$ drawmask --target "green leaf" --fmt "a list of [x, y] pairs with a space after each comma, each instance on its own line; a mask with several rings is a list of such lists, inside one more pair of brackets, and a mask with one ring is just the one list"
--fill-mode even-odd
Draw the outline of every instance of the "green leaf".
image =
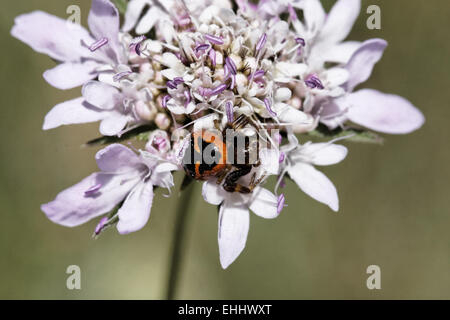
[[144, 125], [131, 130], [125, 133], [119, 137], [117, 136], [103, 136], [89, 141], [83, 146], [89, 146], [104, 145], [121, 142], [132, 138], [136, 138], [140, 141], [145, 141], [148, 139], [150, 132], [156, 128], [151, 125]]
[[382, 144], [384, 139], [376, 133], [371, 131], [357, 128], [348, 128], [344, 129], [338, 128], [334, 130], [329, 130], [325, 125], [319, 125], [316, 129], [306, 134], [312, 137], [325, 139], [333, 139], [347, 137], [346, 140], [348, 141], [361, 143]]
[[128, 5], [126, 0], [112, 0], [112, 1], [117, 8], [120, 14], [124, 15], [126, 13], [127, 5]]

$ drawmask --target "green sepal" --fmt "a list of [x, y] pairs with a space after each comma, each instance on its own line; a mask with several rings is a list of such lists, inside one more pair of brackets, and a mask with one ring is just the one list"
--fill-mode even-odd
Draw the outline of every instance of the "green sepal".
[[118, 10], [120, 14], [124, 15], [126, 13], [127, 5], [128, 5], [126, 0], [112, 0], [113, 4], [115, 5]]
[[337, 128], [333, 130], [329, 130], [326, 126], [321, 124], [314, 130], [307, 133], [309, 136], [322, 139], [332, 139], [348, 137], [345, 140], [353, 142], [362, 143], [383, 144], [383, 138], [376, 133], [369, 130], [349, 127], [344, 129], [340, 128]]

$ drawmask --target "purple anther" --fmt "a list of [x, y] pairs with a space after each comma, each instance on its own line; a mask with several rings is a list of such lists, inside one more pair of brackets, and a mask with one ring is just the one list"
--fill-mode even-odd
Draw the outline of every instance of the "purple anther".
[[237, 69], [235, 64], [233, 60], [229, 57], [227, 57], [225, 61], [226, 65], [231, 73], [234, 75], [238, 74], [237, 73]]
[[272, 117], [276, 117], [277, 115], [271, 108], [271, 103], [269, 99], [270, 98], [265, 98], [264, 100], [264, 104], [267, 110]]
[[106, 216], [102, 218], [97, 225], [95, 229], [95, 235], [99, 235], [104, 228], [108, 220], [108, 219]]
[[261, 78], [263, 75], [264, 77], [265, 71], [260, 69], [258, 70], [254, 73], [253, 78], [256, 79]]
[[211, 95], [217, 95], [223, 92], [227, 87], [227, 85], [225, 84], [220, 84], [220, 85], [216, 87], [211, 91]]
[[185, 107], [187, 107], [187, 106], [191, 101], [191, 95], [189, 90], [185, 90], [183, 94], [184, 94], [185, 100]]
[[285, 159], [285, 153], [284, 152], [280, 152], [279, 161], [279, 163], [282, 163]]
[[94, 194], [98, 192], [102, 186], [102, 184], [97, 184], [91, 187], [87, 190], [84, 192], [85, 196], [89, 196]]
[[236, 82], [236, 77], [235, 75], [231, 75], [230, 89], [233, 90], [235, 86]]
[[181, 77], [175, 77], [173, 80], [173, 82], [176, 84], [174, 85], [178, 85], [184, 83], [184, 79]]
[[265, 32], [260, 38], [256, 46], [256, 51], [259, 52], [264, 46], [267, 40], [267, 35]]
[[171, 96], [169, 95], [165, 95], [162, 100], [162, 106], [163, 108], [167, 108], [167, 103], [171, 98]]
[[204, 35], [204, 38], [210, 42], [217, 45], [223, 45], [224, 43], [223, 39], [219, 37], [208, 34]]
[[212, 48], [209, 52], [209, 57], [211, 61], [212, 66], [215, 67], [216, 65], [216, 51], [213, 49]]
[[202, 97], [210, 97], [212, 94], [212, 90], [209, 88], [200, 87], [199, 86], [198, 91]]
[[225, 106], [227, 118], [227, 121], [230, 123], [232, 123], [234, 120], [233, 106], [232, 102], [228, 101]]
[[224, 69], [224, 76], [226, 80], [228, 78], [230, 73], [229, 68], [227, 64], [225, 64]]
[[305, 85], [312, 89], [316, 88], [319, 89], [324, 89], [324, 87], [321, 81], [315, 74], [310, 74], [312, 75], [307, 76], [305, 80]]
[[133, 39], [130, 44], [129, 47], [130, 50], [135, 52], [138, 56], [139, 55], [141, 54], [141, 50], [140, 52], [142, 42], [146, 39], [145, 35], [143, 35]]
[[126, 72], [121, 72], [116, 74], [113, 76], [113, 80], [114, 82], [118, 82], [125, 77], [133, 73], [130, 71], [124, 71]]
[[296, 37], [295, 40], [296, 43], [299, 44], [304, 47], [306, 44], [305, 40], [304, 39], [300, 37]]
[[152, 144], [155, 146], [158, 151], [160, 151], [166, 148], [167, 144], [167, 142], [165, 138], [163, 137], [155, 137], [153, 140]]
[[200, 44], [195, 47], [195, 52], [198, 53], [200, 52], [198, 51], [205, 51], [210, 48], [211, 45], [209, 44]]
[[166, 86], [171, 89], [176, 89], [177, 87], [177, 86], [173, 80], [169, 80], [168, 82], [167, 80]]
[[277, 202], [277, 213], [280, 214], [283, 209], [285, 205], [285, 198], [284, 194], [280, 194], [278, 197]]
[[90, 44], [89, 49], [92, 53], [93, 52], [97, 50], [108, 43], [108, 39], [104, 37], [95, 42], [91, 45]]

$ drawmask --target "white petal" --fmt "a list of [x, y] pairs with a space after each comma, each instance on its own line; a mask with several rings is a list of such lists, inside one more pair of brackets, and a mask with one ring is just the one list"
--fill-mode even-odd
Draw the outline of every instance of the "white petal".
[[311, 55], [319, 55], [322, 61], [331, 62], [342, 64], [346, 64], [350, 59], [356, 50], [361, 46], [361, 42], [355, 41], [348, 41], [344, 42], [325, 47], [321, 46], [317, 46], [312, 49]]
[[43, 130], [47, 130], [55, 128], [64, 125], [86, 123], [95, 122], [101, 120], [107, 116], [108, 114], [102, 110], [94, 107], [85, 102], [83, 97], [82, 97], [64, 102], [55, 106], [45, 117], [43, 126]]
[[128, 4], [124, 19], [124, 23], [122, 27], [122, 31], [129, 32], [136, 24], [145, 6], [148, 2], [147, 0], [131, 0]]
[[333, 211], [338, 211], [339, 205], [338, 197], [336, 189], [331, 181], [322, 173], [309, 164], [298, 162], [288, 169], [289, 176], [294, 180], [301, 190], [316, 200], [329, 206]]
[[303, 112], [292, 107], [284, 103], [276, 103], [273, 107], [274, 111], [277, 115], [278, 118], [281, 122], [295, 124], [306, 124], [309, 120], [308, 116]]
[[368, 128], [376, 131], [393, 134], [405, 134], [416, 130], [422, 126], [425, 120], [423, 114], [407, 100], [401, 96], [389, 94], [385, 94], [375, 90], [369, 89], [364, 89], [355, 92], [347, 96], [347, 102], [350, 106], [347, 115], [350, 120]]
[[347, 149], [345, 146], [333, 144], [325, 143], [311, 143], [313, 144], [306, 145], [302, 147], [301, 152], [303, 155], [308, 157], [310, 162], [315, 165], [319, 165], [323, 166], [336, 164], [344, 160], [347, 154]]
[[314, 34], [322, 27], [325, 20], [326, 13], [325, 12], [320, 1], [318, 0], [307, 0], [302, 3], [304, 17], [305, 19], [306, 25], [309, 31]]
[[261, 162], [261, 170], [265, 172], [270, 175], [274, 175], [278, 174], [279, 168], [279, 164], [280, 154], [278, 150], [274, 149], [262, 148], [259, 153], [259, 158]]
[[136, 33], [139, 34], [145, 34], [149, 32], [153, 27], [158, 20], [161, 15], [163, 15], [163, 14], [159, 8], [155, 6], [152, 6], [148, 11], [141, 19], [136, 28]]
[[121, 207], [118, 212], [119, 221], [117, 225], [117, 229], [120, 234], [126, 234], [140, 230], [147, 222], [149, 218], [154, 195], [153, 190], [153, 185], [150, 183], [145, 183], [141, 182], [132, 190]]
[[258, 188], [253, 191], [254, 195], [251, 203], [250, 208], [255, 214], [263, 218], [268, 219], [272, 219], [278, 216], [277, 208], [278, 200], [274, 194], [268, 190], [264, 188]]
[[205, 201], [213, 205], [219, 205], [223, 202], [224, 198], [225, 192], [221, 186], [217, 184], [216, 183], [214, 179], [212, 179], [204, 182], [202, 188], [202, 195]]
[[349, 73], [346, 69], [342, 68], [335, 67], [327, 70], [324, 73], [326, 83], [326, 87], [331, 87], [333, 88], [339, 86], [343, 84], [347, 81], [349, 77]]
[[327, 17], [323, 28], [320, 33], [319, 37], [320, 41], [331, 43], [337, 43], [343, 40], [347, 37], [351, 30], [359, 14], [361, 5], [361, 0], [338, 0], [335, 4], [331, 10]]
[[350, 92], [359, 84], [364, 82], [370, 77], [373, 68], [376, 63], [380, 60], [387, 45], [386, 41], [382, 39], [371, 39], [364, 42], [356, 52], [355, 52], [346, 66], [346, 69], [350, 72], [350, 77], [348, 82], [345, 88]]
[[82, 94], [86, 101], [92, 105], [101, 109], [110, 110], [114, 108], [120, 99], [121, 95], [118, 89], [114, 87], [104, 83], [97, 81], [91, 81], [83, 86], [82, 90]]
[[71, 89], [82, 85], [94, 78], [98, 76], [96, 70], [99, 65], [93, 61], [87, 61], [82, 63], [76, 62], [66, 62], [58, 65], [52, 69], [47, 70], [43, 75], [44, 79], [51, 85], [56, 88], [63, 90]]
[[249, 228], [249, 213], [247, 208], [243, 207], [236, 207], [224, 202], [221, 206], [219, 214], [218, 240], [220, 256], [220, 262], [223, 269], [226, 269], [238, 257], [245, 247]]

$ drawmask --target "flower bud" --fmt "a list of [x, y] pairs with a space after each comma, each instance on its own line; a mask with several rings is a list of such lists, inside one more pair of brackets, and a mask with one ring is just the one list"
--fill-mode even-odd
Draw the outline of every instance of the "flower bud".
[[147, 104], [140, 100], [138, 100], [135, 104], [135, 110], [137, 114], [142, 120], [151, 121], [155, 118], [157, 111], [156, 107], [152, 101], [148, 104]]
[[163, 130], [167, 130], [170, 126], [171, 122], [169, 118], [166, 113], [159, 113], [156, 115], [155, 122], [156, 124], [159, 129]]

